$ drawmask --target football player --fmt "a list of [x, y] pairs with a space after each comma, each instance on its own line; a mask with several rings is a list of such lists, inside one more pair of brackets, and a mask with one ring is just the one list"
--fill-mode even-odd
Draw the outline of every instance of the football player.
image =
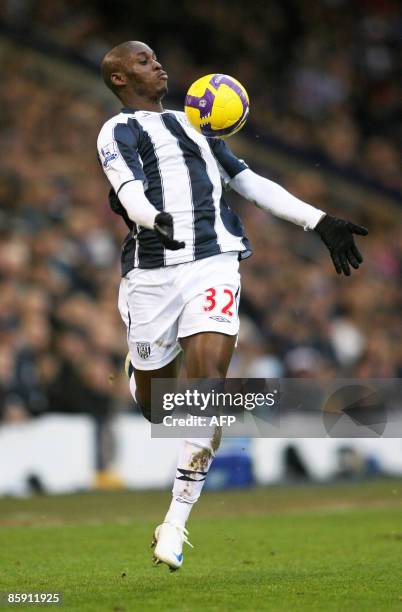
[[[225, 378], [235, 345], [239, 328], [238, 305], [240, 290], [239, 262], [252, 253], [240, 219], [229, 207], [222, 196], [222, 184], [264, 209], [319, 235], [329, 250], [337, 273], [350, 276], [350, 267], [357, 269], [363, 260], [354, 240], [354, 234], [367, 235], [367, 229], [347, 221], [338, 219], [298, 199], [273, 182], [253, 172], [244, 161], [237, 158], [222, 139], [206, 138], [192, 127], [184, 112], [165, 110], [161, 102], [167, 92], [168, 77], [154, 51], [142, 42], [131, 41], [120, 44], [105, 55], [102, 62], [102, 74], [105, 83], [122, 103], [122, 110], [103, 125], [98, 138], [98, 156], [104, 171], [112, 186], [111, 207], [125, 219], [130, 231], [123, 246], [119, 309], [126, 326], [132, 373], [130, 387], [144, 416], [152, 422], [160, 421], [160, 411], [151, 412], [151, 379], [177, 377], [182, 352], [188, 378]], [[186, 525], [191, 509], [199, 497], [220, 439], [220, 431], [210, 427], [202, 438], [187, 438], [182, 441], [171, 504], [165, 517], [154, 533], [154, 561], [166, 563], [171, 569], [178, 569], [183, 563], [183, 543], [188, 542]]]

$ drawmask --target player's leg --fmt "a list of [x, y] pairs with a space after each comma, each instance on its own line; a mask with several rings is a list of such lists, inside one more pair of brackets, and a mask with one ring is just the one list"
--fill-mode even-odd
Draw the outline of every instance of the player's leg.
[[[232, 254], [225, 254], [218, 257], [182, 265], [179, 270], [167, 269], [160, 271], [134, 271], [124, 284], [119, 301], [120, 312], [127, 326], [131, 360], [135, 369], [135, 377], [139, 390], [134, 390], [132, 376], [130, 386], [145, 415], [149, 417], [151, 382], [154, 377], [177, 377], [179, 347], [177, 337], [182, 337], [188, 356], [187, 362], [188, 376], [200, 378], [225, 377], [230, 361], [238, 329], [237, 298], [239, 290], [238, 258]], [[182, 544], [187, 540], [184, 526], [193, 505], [200, 495], [205, 477], [220, 441], [220, 430], [213, 427], [200, 438], [189, 438], [182, 441], [173, 493], [173, 500], [165, 520], [155, 531], [155, 555], [157, 560], [164, 562], [176, 570], [182, 563]], [[215, 282], [215, 289], [211, 289], [211, 277]]]
[[[156, 378], [177, 378], [180, 362], [181, 348], [177, 340], [178, 320], [183, 307], [182, 296], [180, 290], [175, 292], [175, 279], [171, 269], [161, 270], [134, 270], [121, 281], [119, 297], [119, 310], [127, 328], [127, 337], [129, 348], [129, 356], [126, 361], [126, 370], [130, 379], [130, 390], [145, 417], [155, 423], [162, 421], [162, 409], [151, 405], [151, 394], [152, 380]], [[177, 525], [163, 524], [155, 529], [155, 545], [160, 531], [164, 532], [164, 548], [158, 551], [158, 561], [167, 563], [171, 568], [180, 567], [182, 560], [182, 545], [187, 540], [185, 530]]]
[[[240, 289], [240, 280], [237, 255], [232, 253], [224, 254], [193, 262], [190, 269], [191, 275], [187, 279], [184, 268], [182, 274], [182, 292], [184, 296], [185, 306], [178, 322], [178, 336], [183, 347], [187, 378], [225, 378], [233, 352], [239, 327], [238, 311], [237, 307]], [[221, 429], [213, 426], [208, 428], [203, 428], [203, 437], [188, 437], [182, 442], [172, 494], [172, 501], [164, 522], [156, 531], [155, 535], [158, 540], [154, 555], [169, 564], [171, 568], [179, 568], [182, 562], [182, 543], [186, 534], [185, 525], [193, 506], [200, 496], [207, 474], [221, 439]]]
[[[172, 492], [172, 501], [163, 523], [156, 529], [154, 538], [156, 562], [162, 561], [168, 564], [171, 569], [178, 569], [181, 565], [183, 560], [182, 547], [184, 542], [189, 543], [187, 539], [188, 533], [185, 526], [194, 505], [200, 496], [207, 474], [220, 443], [221, 437], [221, 427], [212, 426], [205, 429], [205, 433], [203, 437], [184, 439], [180, 448], [175, 480]], [[212, 332], [195, 334], [181, 339], [186, 367], [187, 378], [225, 378], [235, 346], [236, 337]]]
[[[173, 491], [173, 499], [165, 520], [171, 520], [184, 526], [187, 520], [193, 505], [199, 498], [210, 466], [221, 441], [221, 428], [216, 426], [206, 427], [203, 437], [185, 439], [181, 448]], [[212, 332], [205, 332], [181, 339], [181, 344], [183, 348], [187, 378], [200, 378], [210, 379], [225, 378], [235, 346], [236, 337]]]

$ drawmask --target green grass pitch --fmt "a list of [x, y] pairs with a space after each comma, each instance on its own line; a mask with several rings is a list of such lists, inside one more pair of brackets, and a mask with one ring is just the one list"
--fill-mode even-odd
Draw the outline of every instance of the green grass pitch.
[[62, 606], [14, 606], [3, 609], [28, 610], [35, 608], [83, 612], [182, 611], [331, 611], [402, 611], [402, 480], [392, 480], [321, 486], [274, 487], [228, 492], [204, 493], [189, 522], [190, 539], [196, 548], [185, 547], [183, 569], [171, 574], [166, 566], [152, 567], [149, 544], [154, 527], [163, 516], [169, 501], [169, 492], [150, 492], [91, 493], [69, 496], [37, 497], [30, 499], [0, 499], [0, 592], [62, 592]]

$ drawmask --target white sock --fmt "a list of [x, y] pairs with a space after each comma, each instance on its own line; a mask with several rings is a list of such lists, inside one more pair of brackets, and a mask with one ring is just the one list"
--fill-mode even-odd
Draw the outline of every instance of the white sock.
[[209, 469], [219, 445], [222, 431], [220, 427], [213, 427], [211, 430], [211, 436], [206, 438], [192, 438], [184, 439], [180, 450], [175, 481], [172, 492], [173, 498], [165, 518], [164, 522], [170, 522], [184, 527], [194, 504], [198, 499], [200, 495]]

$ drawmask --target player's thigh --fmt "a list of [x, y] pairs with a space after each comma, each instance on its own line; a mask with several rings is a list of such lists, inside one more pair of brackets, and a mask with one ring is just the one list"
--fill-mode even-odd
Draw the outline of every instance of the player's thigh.
[[179, 339], [183, 349], [187, 378], [225, 378], [227, 373], [236, 343], [237, 335], [226, 335], [221, 333], [211, 332], [203, 332]]

